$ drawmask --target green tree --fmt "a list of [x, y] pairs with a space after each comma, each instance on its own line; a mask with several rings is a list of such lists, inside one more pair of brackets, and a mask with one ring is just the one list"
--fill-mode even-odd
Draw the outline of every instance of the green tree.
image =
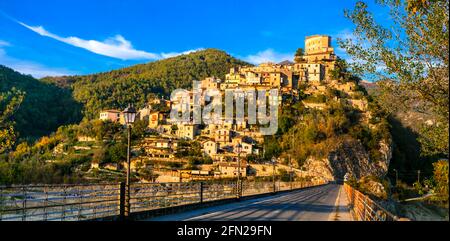
[[273, 136], [266, 136], [265, 139], [264, 144], [264, 148], [265, 152], [264, 156], [266, 160], [270, 160], [273, 157], [278, 157], [281, 153], [282, 149], [278, 140]]
[[338, 56], [335, 63], [335, 67], [334, 69], [330, 71], [330, 77], [333, 79], [339, 80], [343, 82], [347, 82], [352, 81], [357, 83], [360, 81], [359, 77], [358, 77], [351, 72], [349, 68], [349, 65], [346, 60], [339, 57]]
[[107, 158], [108, 158], [105, 146], [100, 148], [94, 151], [92, 158], [92, 162], [100, 164], [105, 163], [109, 161]]
[[433, 163], [434, 171], [434, 176], [433, 178], [436, 184], [435, 188], [435, 192], [439, 195], [439, 199], [445, 202], [446, 203], [448, 203], [449, 193], [449, 165], [448, 160], [440, 160], [437, 162]]
[[108, 152], [109, 160], [114, 163], [120, 163], [126, 161], [127, 155], [127, 145], [119, 142], [114, 144], [108, 148]]
[[153, 168], [149, 167], [143, 167], [145, 168], [140, 168], [138, 172], [139, 176], [147, 180], [149, 180], [154, 181], [158, 176], [158, 174], [155, 174], [153, 170]]
[[299, 48], [296, 50], [295, 57], [300, 57], [304, 55], [304, 51], [303, 48]]
[[138, 120], [133, 123], [132, 134], [132, 139], [140, 139], [144, 137], [145, 137], [148, 124], [148, 121], [146, 120]]
[[422, 151], [423, 155], [434, 155], [439, 154], [448, 155], [449, 93], [449, 4], [449, 0], [431, 0], [427, 1], [415, 0], [400, 1], [394, 0], [380, 0], [376, 2], [383, 7], [389, 8], [389, 16], [383, 19], [391, 19], [389, 23], [379, 24], [364, 2], [357, 2], [353, 10], [346, 10], [345, 15], [355, 24], [354, 39], [339, 39], [339, 43], [355, 61], [352, 65], [352, 69], [358, 73], [380, 81], [381, 92], [379, 96], [382, 105], [389, 114], [399, 110], [420, 110], [432, 114], [436, 120], [435, 124], [420, 132], [420, 140], [423, 146]]
[[12, 87], [11, 91], [4, 93], [0, 93], [0, 154], [10, 150], [14, 147], [17, 136], [14, 128], [15, 122], [13, 118], [12, 119], [13, 115], [17, 110], [22, 102], [24, 97], [24, 93]]
[[298, 48], [296, 51], [295, 56], [295, 60], [297, 63], [302, 61], [303, 55], [304, 57], [304, 52], [303, 48]]
[[17, 108], [14, 113], [15, 129], [19, 133], [21, 138], [26, 138], [31, 140], [35, 140], [44, 135], [47, 135], [55, 131], [59, 126], [79, 122], [81, 119], [81, 105], [72, 98], [72, 94], [70, 89], [63, 89], [56, 86], [36, 79], [28, 75], [24, 75], [4, 66], [0, 65], [0, 93], [9, 91], [13, 88], [21, 92], [22, 100], [20, 104], [20, 108]]

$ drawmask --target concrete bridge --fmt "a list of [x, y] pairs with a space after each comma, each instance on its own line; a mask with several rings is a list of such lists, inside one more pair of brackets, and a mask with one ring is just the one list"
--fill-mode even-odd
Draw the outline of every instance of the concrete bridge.
[[125, 192], [125, 183], [97, 184], [18, 185], [8, 186], [0, 186], [0, 221], [43, 221], [118, 220], [173, 221], [191, 220], [214, 221], [345, 221], [353, 220], [378, 221], [394, 221], [399, 219], [390, 213], [375, 201], [348, 185], [299, 182], [263, 181], [259, 182], [246, 180], [240, 182], [232, 181], [225, 181], [174, 183], [131, 183], [130, 192]]
[[265, 197], [241, 201], [227, 204], [170, 215], [161, 216], [149, 219], [147, 221], [351, 221], [352, 219], [349, 208], [349, 204], [342, 185], [332, 184], [314, 187], [307, 189], [296, 190], [291, 192]]

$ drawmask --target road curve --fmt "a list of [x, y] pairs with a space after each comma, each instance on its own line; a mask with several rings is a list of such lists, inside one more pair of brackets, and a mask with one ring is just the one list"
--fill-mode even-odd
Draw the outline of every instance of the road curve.
[[351, 216], [347, 206], [347, 202], [342, 185], [332, 184], [270, 196], [217, 206], [176, 214], [156, 217], [146, 221], [347, 221], [351, 220]]

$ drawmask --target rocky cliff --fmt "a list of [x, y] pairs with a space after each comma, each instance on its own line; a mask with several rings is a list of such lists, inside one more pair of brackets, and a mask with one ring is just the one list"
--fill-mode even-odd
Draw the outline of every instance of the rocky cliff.
[[382, 159], [377, 161], [371, 160], [369, 153], [358, 140], [353, 139], [349, 139], [337, 144], [333, 151], [330, 152], [326, 158], [319, 159], [312, 157], [308, 158], [303, 167], [308, 176], [311, 176], [315, 178], [330, 181], [343, 179], [346, 173], [357, 179], [360, 179], [366, 176], [374, 176], [382, 178], [387, 174], [389, 164], [392, 154], [392, 145], [390, 140], [383, 140], [379, 143], [380, 149], [379, 151], [382, 155]]

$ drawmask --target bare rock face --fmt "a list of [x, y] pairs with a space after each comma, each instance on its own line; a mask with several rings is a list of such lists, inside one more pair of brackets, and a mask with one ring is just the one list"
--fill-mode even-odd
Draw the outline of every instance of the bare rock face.
[[328, 159], [320, 159], [308, 158], [302, 169], [305, 170], [304, 172], [306, 176], [312, 177], [314, 179], [325, 181], [331, 181], [335, 180], [333, 173], [334, 172], [332, 168]]
[[392, 158], [393, 146], [391, 145], [393, 145], [391, 140], [382, 140], [379, 145], [380, 145], [380, 149], [379, 150], [383, 157], [383, 161], [375, 163], [379, 170], [382, 170], [382, 175], [379, 175], [379, 177], [383, 177], [387, 174], [391, 158]]
[[368, 193], [380, 199], [386, 199], [388, 194], [386, 189], [383, 185], [383, 184], [376, 180], [375, 181], [373, 177], [366, 176], [361, 179], [358, 183], [359, 184], [361, 189], [365, 191], [365, 193]]
[[373, 176], [383, 178], [387, 173], [390, 160], [392, 156], [392, 147], [390, 141], [383, 140], [380, 144], [380, 152], [382, 155], [382, 161], [371, 161], [369, 154], [358, 140], [350, 139], [344, 141], [336, 146], [333, 151], [329, 153], [327, 158], [317, 159], [312, 157], [308, 158], [303, 167], [303, 168], [309, 176], [320, 178], [325, 181], [342, 180], [347, 172], [356, 179], [360, 179], [366, 176]]

